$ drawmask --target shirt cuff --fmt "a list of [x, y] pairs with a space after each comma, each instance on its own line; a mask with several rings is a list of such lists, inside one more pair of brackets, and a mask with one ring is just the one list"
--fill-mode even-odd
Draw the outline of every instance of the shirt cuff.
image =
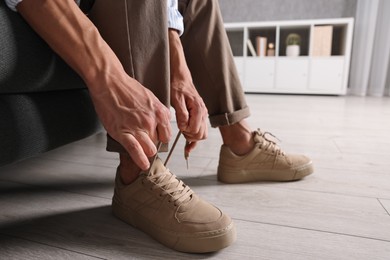
[[184, 27], [183, 18], [179, 11], [174, 7], [168, 7], [168, 28], [174, 29], [178, 31], [180, 36], [182, 35], [184, 31]]
[[8, 7], [12, 10], [16, 12], [17, 12], [16, 7], [21, 1], [22, 3], [22, 0], [6, 0], [5, 2]]

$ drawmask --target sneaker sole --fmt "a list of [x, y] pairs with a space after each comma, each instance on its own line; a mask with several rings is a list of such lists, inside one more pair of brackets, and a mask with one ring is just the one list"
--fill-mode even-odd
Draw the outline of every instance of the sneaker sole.
[[283, 171], [263, 172], [259, 173], [259, 170], [233, 170], [229, 167], [228, 169], [222, 166], [218, 166], [218, 172], [217, 176], [218, 180], [222, 182], [231, 184], [238, 183], [242, 183], [262, 181], [278, 181], [282, 182], [293, 181], [299, 180], [313, 173], [314, 169], [313, 168], [312, 162], [311, 162], [304, 165], [291, 170], [289, 172]]
[[222, 229], [204, 232], [192, 233], [179, 233], [162, 229], [161, 227], [157, 226], [138, 214], [130, 211], [125, 207], [123, 207], [114, 197], [112, 205], [113, 214], [126, 223], [142, 231], [169, 248], [179, 251], [189, 253], [205, 253], [218, 251], [232, 244], [236, 239], [236, 231], [234, 223], [232, 222], [226, 227]]

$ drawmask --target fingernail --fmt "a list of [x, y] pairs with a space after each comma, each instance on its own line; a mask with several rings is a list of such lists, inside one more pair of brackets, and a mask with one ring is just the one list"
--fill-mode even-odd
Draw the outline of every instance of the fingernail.
[[150, 164], [151, 163], [147, 162], [142, 163], [144, 164], [143, 170], [145, 171], [149, 169], [150, 168]]

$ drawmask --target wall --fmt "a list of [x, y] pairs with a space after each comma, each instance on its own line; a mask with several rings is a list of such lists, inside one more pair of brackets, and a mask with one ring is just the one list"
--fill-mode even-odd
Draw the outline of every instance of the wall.
[[[390, 64], [388, 67], [387, 75], [386, 86], [386, 90], [385, 95], [390, 96]], [[389, 65], [390, 63], [390, 55], [389, 57]]]
[[345, 17], [355, 17], [357, 2], [357, 0], [219, 0], [224, 22], [235, 22], [258, 21], [271, 21], [284, 20], [307, 19], [336, 18]]

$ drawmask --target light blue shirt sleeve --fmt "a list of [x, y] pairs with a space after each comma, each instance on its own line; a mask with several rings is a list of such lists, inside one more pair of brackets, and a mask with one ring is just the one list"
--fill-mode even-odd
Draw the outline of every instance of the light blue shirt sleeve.
[[178, 0], [167, 0], [168, 12], [168, 28], [176, 29], [179, 33], [180, 37], [182, 35], [184, 31], [184, 27], [183, 18], [179, 11], [178, 10]]
[[16, 9], [16, 6], [23, 0], [5, 0], [6, 5], [11, 9], [14, 11], [18, 11]]

